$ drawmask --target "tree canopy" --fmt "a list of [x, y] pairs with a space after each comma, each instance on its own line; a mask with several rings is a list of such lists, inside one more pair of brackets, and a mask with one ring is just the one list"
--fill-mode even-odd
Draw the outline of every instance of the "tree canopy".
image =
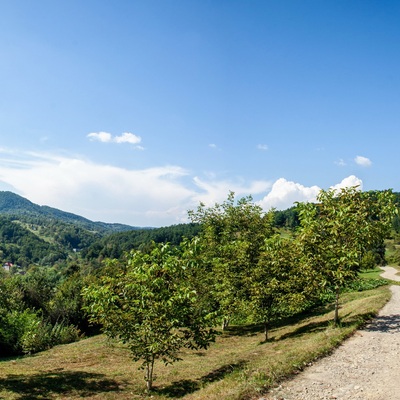
[[196, 250], [196, 242], [186, 243], [184, 250], [180, 252], [167, 244], [156, 245], [149, 254], [132, 250], [127, 259], [126, 269], [115, 276], [103, 276], [99, 281], [84, 289], [83, 294], [87, 304], [85, 308], [92, 321], [102, 325], [104, 333], [111, 337], [116, 337], [127, 343], [135, 361], [142, 360], [142, 367], [146, 372], [145, 378], [148, 390], [152, 389], [154, 361], [161, 359], [165, 364], [179, 360], [178, 351], [183, 347], [194, 349], [207, 348], [210, 342], [214, 340], [215, 332], [211, 327], [213, 323], [213, 313], [204, 307], [204, 303], [199, 302], [199, 296], [191, 282], [190, 276], [193, 270], [201, 266], [184, 256]]
[[310, 267], [314, 274], [314, 279], [324, 287], [332, 288], [336, 292], [335, 322], [338, 322], [339, 294], [342, 287], [356, 278], [363, 260], [363, 256], [386, 236], [390, 230], [393, 217], [396, 212], [392, 191], [370, 192], [363, 192], [354, 187], [344, 188], [339, 191], [333, 190], [321, 191], [317, 198], [317, 203], [299, 203], [299, 213], [301, 225], [299, 236], [302, 246], [302, 261], [303, 265]]

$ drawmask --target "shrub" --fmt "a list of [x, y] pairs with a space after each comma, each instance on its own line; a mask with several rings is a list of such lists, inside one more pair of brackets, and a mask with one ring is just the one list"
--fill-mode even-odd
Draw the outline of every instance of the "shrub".
[[38, 318], [38, 319], [32, 321], [27, 327], [20, 340], [21, 346], [23, 353], [28, 354], [35, 353], [50, 348], [52, 345], [52, 328], [49, 324]]
[[51, 332], [52, 338], [52, 345], [65, 344], [77, 341], [81, 338], [81, 334], [78, 328], [73, 325], [65, 325], [62, 323], [56, 323], [53, 327]]
[[80, 340], [80, 331], [72, 325], [65, 325], [62, 323], [57, 323], [53, 326], [39, 318], [38, 320], [32, 320], [30, 325], [27, 328], [21, 338], [21, 346], [23, 353], [30, 354], [45, 350], [59, 344], [65, 344]]

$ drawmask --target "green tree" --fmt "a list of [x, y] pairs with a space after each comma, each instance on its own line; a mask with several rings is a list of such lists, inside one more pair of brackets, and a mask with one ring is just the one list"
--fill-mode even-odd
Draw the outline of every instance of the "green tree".
[[355, 187], [340, 189], [339, 193], [335, 190], [321, 191], [317, 199], [317, 204], [299, 204], [299, 211], [301, 226], [299, 238], [302, 244], [302, 259], [303, 265], [313, 269], [316, 281], [321, 283], [322, 287], [333, 289], [336, 297], [334, 322], [338, 324], [339, 318], [338, 314], [340, 290], [348, 283], [356, 279], [364, 256], [369, 251], [389, 233], [393, 217], [396, 209], [393, 200], [393, 195], [391, 191], [373, 192], [361, 192]]
[[0, 272], [0, 357], [8, 356], [22, 353], [22, 338], [32, 321], [39, 322], [41, 321], [40, 317], [32, 310], [26, 308], [23, 299], [23, 294], [21, 288], [21, 276], [4, 275]]
[[58, 277], [56, 272], [54, 269], [36, 266], [32, 266], [22, 278], [22, 288], [24, 296], [24, 300], [26, 307], [38, 310], [41, 310], [47, 314], [48, 303], [53, 297], [58, 281]]
[[307, 307], [309, 294], [308, 290], [309, 286], [308, 283], [310, 274], [304, 268], [300, 268], [298, 247], [296, 241], [291, 238], [283, 238], [279, 235], [275, 235], [266, 241], [257, 266], [253, 271], [250, 277], [251, 297], [251, 303], [253, 314], [253, 319], [264, 324], [265, 341], [268, 341], [268, 333], [270, 325], [285, 317], [293, 315], [302, 311]]
[[85, 282], [78, 272], [61, 281], [56, 287], [53, 295], [49, 301], [46, 308], [50, 320], [53, 325], [58, 323], [71, 324], [77, 326], [81, 329], [86, 330], [88, 324], [81, 306], [83, 306], [81, 292]]
[[207, 208], [202, 202], [197, 210], [188, 212], [192, 222], [200, 224], [202, 229], [199, 235], [202, 244], [203, 254], [208, 270], [212, 277], [212, 288], [221, 313], [223, 317], [223, 329], [227, 326], [230, 318], [241, 310], [247, 307], [249, 299], [249, 289], [248, 280], [252, 270], [257, 264], [264, 245], [265, 238], [270, 237], [274, 231], [273, 225], [274, 219], [272, 212], [264, 213], [261, 207], [253, 203], [251, 196], [242, 198], [236, 202], [234, 193], [230, 192], [227, 200], [221, 204], [217, 204], [213, 207]]
[[189, 247], [195, 250], [195, 243], [186, 246], [183, 252], [166, 244], [155, 246], [148, 255], [138, 251], [132, 251], [128, 257], [126, 270], [114, 276], [103, 276], [98, 283], [90, 285], [82, 291], [86, 304], [85, 308], [93, 322], [101, 324], [106, 335], [120, 339], [129, 346], [135, 361], [142, 361], [141, 367], [146, 370], [145, 378], [148, 390], [152, 390], [154, 361], [160, 359], [167, 364], [179, 360], [178, 351], [184, 347], [193, 349], [206, 348], [215, 337], [215, 332], [212, 328], [212, 313], [204, 307], [204, 303], [198, 303], [198, 294], [188, 278], [194, 270], [200, 267], [192, 258], [186, 258], [185, 254], [190, 255]]

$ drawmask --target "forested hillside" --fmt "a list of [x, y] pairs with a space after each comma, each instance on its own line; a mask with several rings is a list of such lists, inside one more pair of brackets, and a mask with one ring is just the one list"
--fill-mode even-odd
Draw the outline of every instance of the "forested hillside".
[[112, 224], [101, 222], [94, 222], [77, 215], [46, 206], [40, 206], [12, 192], [0, 192], [0, 262], [9, 262], [26, 270], [30, 265], [36, 265], [51, 266], [58, 262], [67, 260], [72, 254], [88, 247], [101, 238], [116, 232], [135, 230], [137, 228], [121, 224]]
[[31, 265], [52, 266], [63, 263], [69, 259], [76, 259], [79, 254], [79, 259], [90, 261], [97, 261], [106, 258], [120, 258], [124, 252], [134, 249], [147, 250], [152, 242], [161, 243], [169, 242], [174, 245], [178, 245], [184, 237], [191, 238], [199, 233], [200, 227], [196, 224], [182, 224], [159, 228], [137, 228], [124, 225], [92, 222], [81, 217], [58, 210], [38, 206], [19, 196], [8, 193], [2, 196], [0, 191], [0, 262], [9, 262], [18, 266], [25, 270]]
[[128, 225], [99, 222], [94, 222], [81, 216], [71, 213], [63, 211], [47, 206], [41, 206], [34, 203], [23, 197], [8, 191], [0, 191], [0, 215], [10, 216], [18, 220], [28, 222], [32, 221], [41, 223], [44, 220], [54, 220], [74, 225], [83, 229], [95, 232], [101, 234], [130, 230], [135, 229], [136, 228]]
[[126, 252], [135, 249], [145, 251], [151, 249], [151, 242], [160, 243], [169, 243], [173, 245], [179, 245], [184, 237], [189, 239], [197, 235], [200, 231], [200, 226], [197, 224], [190, 223], [186, 224], [180, 224], [167, 227], [148, 229], [141, 229], [130, 231], [111, 234], [98, 240], [86, 248], [81, 251], [82, 258], [89, 260], [94, 259], [115, 258], [119, 258]]
[[50, 265], [62, 259], [67, 259], [67, 250], [54, 240], [50, 242], [43, 239], [23, 226], [4, 217], [0, 217], [0, 258], [3, 262], [7, 262], [18, 265], [23, 268], [25, 268], [32, 264]]

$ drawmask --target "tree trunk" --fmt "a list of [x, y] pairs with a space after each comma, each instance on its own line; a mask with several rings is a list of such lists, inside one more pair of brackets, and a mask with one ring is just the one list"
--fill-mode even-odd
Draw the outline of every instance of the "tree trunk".
[[229, 318], [225, 317], [223, 319], [222, 325], [222, 329], [223, 331], [228, 327], [230, 320]]
[[334, 322], [334, 325], [337, 326], [339, 322], [339, 288], [337, 287], [336, 289], [335, 304]]
[[268, 340], [269, 326], [269, 325], [267, 321], [264, 321], [264, 328], [265, 342], [269, 341]]
[[147, 362], [146, 365], [146, 375], [145, 377], [147, 389], [150, 392], [152, 390], [153, 384], [153, 376], [154, 362], [154, 358], [153, 358]]

